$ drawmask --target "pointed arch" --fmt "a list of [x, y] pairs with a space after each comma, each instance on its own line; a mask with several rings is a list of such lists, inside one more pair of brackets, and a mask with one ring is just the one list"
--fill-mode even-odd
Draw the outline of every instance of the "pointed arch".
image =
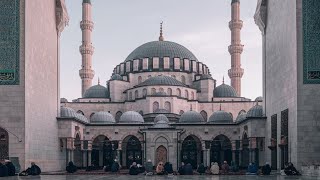
[[167, 101], [166, 101], [164, 105], [164, 107], [170, 114], [171, 112], [171, 103]]
[[200, 113], [204, 119], [206, 122], [208, 117], [208, 116], [206, 111], [202, 110]]
[[153, 104], [153, 113], [157, 112], [155, 111], [159, 109], [159, 102], [155, 101]]

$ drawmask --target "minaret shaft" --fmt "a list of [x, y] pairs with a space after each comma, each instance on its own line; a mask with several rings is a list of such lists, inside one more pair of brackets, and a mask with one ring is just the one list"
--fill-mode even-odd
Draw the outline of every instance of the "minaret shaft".
[[92, 45], [92, 41], [91, 36], [94, 25], [93, 21], [92, 20], [92, 12], [91, 14], [92, 4], [87, 1], [83, 1], [82, 6], [82, 20], [80, 23], [80, 27], [82, 31], [82, 44], [79, 48], [79, 50], [82, 56], [82, 67], [79, 71], [79, 74], [81, 78], [82, 82], [82, 92], [81, 90], [82, 96], [82, 98], [86, 90], [92, 86], [92, 80], [94, 76], [94, 72], [92, 69], [92, 56], [94, 51], [94, 47]]
[[240, 19], [240, 0], [233, 0], [231, 4], [231, 20], [229, 23], [229, 27], [231, 31], [231, 44], [228, 48], [229, 52], [231, 56], [231, 69], [229, 69], [228, 74], [231, 80], [231, 85], [236, 91], [239, 97], [240, 95], [241, 97], [241, 79], [244, 73], [244, 71], [241, 67], [241, 54], [243, 50], [243, 46], [241, 43], [241, 30], [243, 23]]

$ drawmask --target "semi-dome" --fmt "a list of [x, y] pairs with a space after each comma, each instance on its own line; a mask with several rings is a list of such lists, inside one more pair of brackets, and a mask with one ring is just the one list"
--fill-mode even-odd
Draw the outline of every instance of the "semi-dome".
[[242, 113], [238, 115], [236, 119], [236, 122], [240, 122], [246, 119], [247, 113]]
[[263, 101], [263, 97], [261, 96], [260, 96], [256, 98], [255, 101]]
[[122, 76], [118, 74], [115, 74], [111, 76], [111, 80], [123, 80]]
[[138, 112], [132, 111], [128, 111], [124, 113], [123, 113], [120, 118], [119, 122], [122, 123], [144, 123], [144, 120], [142, 116]]
[[160, 114], [156, 116], [154, 120], [155, 125], [156, 124], [160, 121], [164, 121], [168, 123], [169, 122], [168, 118], [164, 115], [162, 114]]
[[61, 107], [60, 110], [60, 115], [61, 117], [76, 118], [78, 120], [82, 121], [86, 123], [89, 123], [88, 119], [84, 116], [81, 114], [77, 113], [74, 109], [67, 107]]
[[197, 60], [193, 53], [183, 46], [174, 42], [166, 41], [154, 41], [143, 44], [134, 50], [134, 51], [129, 54], [125, 61], [133, 60], [138, 59], [147, 58], [160, 57], [158, 58], [168, 57], [172, 59], [175, 58], [185, 59], [194, 60], [198, 61]]
[[199, 113], [195, 111], [191, 111], [193, 110], [185, 112], [181, 115], [181, 116], [179, 120], [180, 123], [196, 123], [203, 122], [205, 121], [202, 115]]
[[233, 119], [230, 113], [220, 110], [221, 111], [217, 111], [212, 114], [209, 118], [208, 122], [211, 123], [233, 123]]
[[160, 113], [158, 114], [163, 113], [171, 113], [166, 109], [162, 109], [158, 108], [160, 109], [156, 109], [154, 113]]
[[108, 124], [115, 123], [115, 119], [114, 118], [110, 113], [102, 111], [98, 112], [94, 113], [95, 114], [91, 117], [90, 121], [91, 123], [102, 124]]
[[258, 105], [253, 106], [247, 113], [247, 116], [245, 117], [262, 117], [263, 115], [263, 110], [262, 106], [257, 104]]
[[181, 86], [185, 87], [187, 86], [183, 83], [177, 80], [172, 77], [166, 76], [154, 76], [156, 77], [152, 77], [139, 84], [136, 86], [134, 87], [151, 86], [161, 85], [176, 86]]
[[84, 98], [110, 98], [108, 89], [105, 87], [99, 84], [94, 86], [93, 86], [86, 90], [84, 94]]
[[236, 97], [238, 96], [237, 93], [233, 87], [225, 84], [224, 83], [214, 89], [213, 93], [214, 97]]

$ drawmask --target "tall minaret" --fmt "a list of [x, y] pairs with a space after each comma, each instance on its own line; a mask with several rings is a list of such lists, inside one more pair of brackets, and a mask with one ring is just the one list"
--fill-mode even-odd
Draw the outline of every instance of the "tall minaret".
[[229, 27], [231, 31], [231, 44], [228, 48], [229, 52], [231, 56], [231, 69], [228, 70], [228, 74], [231, 80], [231, 85], [236, 91], [239, 97], [240, 95], [241, 97], [241, 79], [244, 73], [244, 71], [241, 67], [241, 54], [243, 50], [243, 45], [241, 44], [241, 40], [240, 33], [243, 23], [243, 22], [240, 18], [240, 0], [232, 0], [231, 7], [232, 8], [231, 13], [231, 20], [229, 23]]
[[92, 43], [91, 36], [94, 25], [94, 24], [92, 20], [91, 9], [92, 9], [91, 0], [83, 0], [82, 7], [82, 22], [81, 20], [80, 25], [82, 32], [82, 44], [79, 49], [82, 56], [82, 67], [79, 71], [79, 74], [82, 80], [82, 96], [83, 96], [86, 90], [92, 86], [92, 80], [94, 76], [94, 72], [92, 69], [92, 57], [94, 50], [94, 46], [93, 48]]

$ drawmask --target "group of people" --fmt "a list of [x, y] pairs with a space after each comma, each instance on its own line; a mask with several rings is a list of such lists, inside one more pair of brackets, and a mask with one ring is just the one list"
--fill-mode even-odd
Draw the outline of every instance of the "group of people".
[[15, 167], [11, 161], [9, 160], [5, 160], [3, 164], [3, 162], [0, 162], [0, 177], [15, 176]]
[[41, 170], [39, 166], [38, 166], [33, 162], [31, 162], [31, 167], [27, 168], [26, 170], [21, 172], [20, 174], [19, 172], [19, 176], [27, 176], [29, 175], [36, 176], [41, 174]]
[[129, 174], [132, 175], [144, 174], [148, 176], [156, 174], [157, 175], [173, 175], [174, 173], [172, 164], [170, 162], [162, 163], [164, 162], [159, 162], [155, 168], [154, 167], [151, 160], [149, 159], [145, 164], [145, 166], [140, 165], [135, 162], [133, 162], [129, 169]]

